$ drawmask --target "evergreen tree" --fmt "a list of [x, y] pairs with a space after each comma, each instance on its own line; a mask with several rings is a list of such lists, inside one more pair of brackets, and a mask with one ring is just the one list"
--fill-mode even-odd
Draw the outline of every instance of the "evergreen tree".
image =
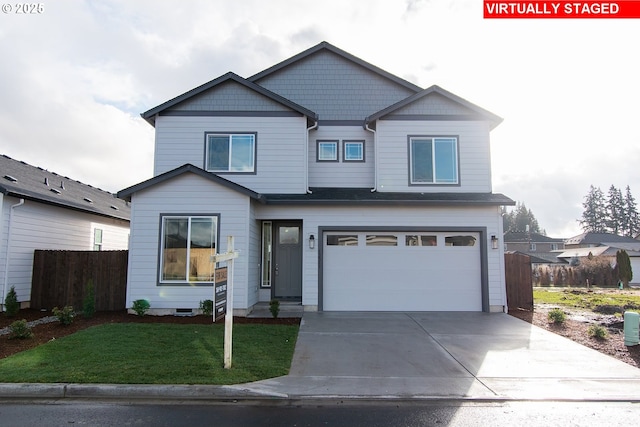
[[622, 230], [623, 234], [626, 236], [635, 238], [640, 232], [640, 216], [638, 212], [635, 200], [631, 193], [630, 187], [627, 185], [623, 205], [624, 203], [624, 214]]
[[609, 189], [606, 207], [606, 227], [608, 232], [618, 235], [622, 234], [625, 218], [625, 209], [624, 202], [621, 191], [612, 185]]
[[601, 189], [591, 185], [588, 193], [583, 203], [584, 211], [580, 223], [584, 232], [590, 232], [601, 233], [606, 231], [606, 204], [604, 195]]
[[623, 284], [625, 288], [628, 288], [628, 283], [632, 280], [633, 276], [632, 269], [629, 256], [625, 250], [619, 250], [616, 254], [616, 269], [618, 274], [618, 278]]
[[526, 208], [525, 204], [517, 201], [516, 207], [513, 211], [509, 212], [504, 207], [502, 211], [503, 215], [503, 230], [506, 232], [523, 232], [527, 231], [527, 225], [530, 232], [544, 234], [544, 230], [541, 230], [539, 224], [532, 211]]

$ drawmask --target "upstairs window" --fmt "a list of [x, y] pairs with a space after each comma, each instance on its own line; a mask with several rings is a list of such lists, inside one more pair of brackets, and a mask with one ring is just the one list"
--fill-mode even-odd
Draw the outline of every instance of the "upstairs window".
[[255, 173], [256, 134], [206, 134], [206, 170], [212, 172]]
[[364, 141], [344, 141], [343, 153], [343, 157], [345, 162], [360, 162], [364, 161]]
[[457, 138], [453, 137], [409, 137], [410, 184], [418, 185], [433, 184], [459, 184], [458, 163], [458, 149]]
[[327, 141], [317, 140], [317, 161], [328, 162], [338, 162], [338, 141]]

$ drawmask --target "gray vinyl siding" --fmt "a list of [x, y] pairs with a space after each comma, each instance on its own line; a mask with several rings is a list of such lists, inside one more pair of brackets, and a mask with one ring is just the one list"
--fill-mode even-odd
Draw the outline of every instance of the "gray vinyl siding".
[[[311, 131], [309, 138], [309, 187], [374, 187], [374, 174], [375, 162], [373, 142], [373, 133], [364, 130], [362, 126], [320, 126], [317, 131]], [[318, 140], [338, 140], [338, 162], [318, 162], [316, 146]], [[364, 140], [364, 162], [344, 162], [344, 140]]]
[[264, 112], [281, 111], [290, 111], [290, 109], [283, 105], [233, 81], [220, 84], [213, 89], [197, 95], [171, 108], [171, 111], [258, 111]]
[[237, 183], [257, 192], [268, 193], [301, 193], [305, 192], [306, 130], [306, 120], [302, 117], [185, 117], [159, 116], [156, 121], [156, 130], [154, 176], [174, 169], [188, 163], [205, 169], [205, 132], [257, 132], [256, 174], [233, 174], [219, 173], [224, 178]]
[[[124, 250], [128, 249], [129, 222], [84, 213], [27, 200], [24, 204], [14, 209], [11, 228], [12, 228], [9, 252], [9, 271], [6, 292], [11, 286], [15, 286], [19, 302], [30, 302], [34, 250], [78, 250], [89, 251], [93, 249], [94, 228], [103, 229], [103, 250]], [[2, 232], [0, 240], [0, 293], [5, 277], [5, 273], [10, 207], [18, 203], [20, 199], [4, 196], [2, 200]]]
[[[488, 122], [478, 121], [414, 121], [380, 120], [377, 127], [378, 159], [378, 192], [476, 192], [487, 193], [492, 191], [491, 184], [491, 166], [489, 132]], [[408, 138], [410, 136], [454, 136], [458, 138], [459, 172], [459, 185], [425, 185], [409, 186], [409, 165]]]
[[506, 305], [506, 298], [502, 243], [497, 250], [490, 249], [490, 235], [502, 236], [502, 220], [499, 207], [454, 208], [450, 207], [434, 208], [408, 207], [375, 207], [369, 206], [365, 208], [351, 207], [297, 207], [256, 205], [256, 215], [259, 220], [275, 220], [285, 218], [303, 220], [303, 234], [305, 241], [303, 245], [303, 306], [318, 306], [318, 274], [319, 270], [318, 247], [323, 243], [317, 240], [315, 249], [309, 249], [307, 242], [311, 233], [318, 239], [318, 227], [344, 226], [362, 227], [366, 226], [377, 227], [419, 227], [423, 228], [436, 227], [487, 227], [487, 261], [489, 296], [489, 305], [494, 310], [499, 310]]
[[249, 217], [250, 213], [249, 200], [246, 196], [219, 185], [212, 185], [210, 181], [193, 174], [186, 174], [133, 195], [132, 222], [127, 291], [127, 307], [131, 307], [132, 301], [142, 298], [149, 300], [152, 309], [198, 308], [201, 300], [212, 299], [213, 291], [211, 286], [158, 286], [160, 231], [160, 214], [209, 215], [219, 214], [219, 250], [224, 253], [227, 249], [227, 236], [234, 236], [234, 245], [241, 255], [234, 262], [234, 308], [246, 309], [248, 302], [248, 279], [247, 272], [249, 248]]
[[393, 112], [392, 116], [413, 115], [471, 115], [475, 114], [473, 111], [437, 93], [433, 93]]
[[295, 63], [273, 74], [256, 81], [260, 85], [288, 99], [313, 111], [319, 115], [320, 120], [361, 120], [370, 115], [406, 98], [415, 92], [339, 56], [329, 51], [323, 51]]

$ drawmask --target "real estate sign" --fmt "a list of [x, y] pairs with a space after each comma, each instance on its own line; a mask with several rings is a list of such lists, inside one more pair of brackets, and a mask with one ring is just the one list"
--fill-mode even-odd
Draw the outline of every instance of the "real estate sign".
[[215, 277], [214, 286], [215, 290], [214, 305], [214, 323], [224, 317], [226, 313], [227, 301], [227, 267], [223, 267], [215, 269]]

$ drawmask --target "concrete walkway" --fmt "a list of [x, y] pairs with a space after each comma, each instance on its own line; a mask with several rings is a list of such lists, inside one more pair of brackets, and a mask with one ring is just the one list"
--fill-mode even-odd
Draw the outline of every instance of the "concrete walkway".
[[465, 313], [325, 313], [304, 313], [290, 373], [286, 376], [245, 384], [229, 386], [181, 386], [42, 384], [0, 384], [0, 397], [91, 398], [200, 400], [283, 399], [305, 400], [326, 399], [447, 399], [478, 400], [555, 400], [640, 401], [640, 370], [562, 337], [505, 314]]

